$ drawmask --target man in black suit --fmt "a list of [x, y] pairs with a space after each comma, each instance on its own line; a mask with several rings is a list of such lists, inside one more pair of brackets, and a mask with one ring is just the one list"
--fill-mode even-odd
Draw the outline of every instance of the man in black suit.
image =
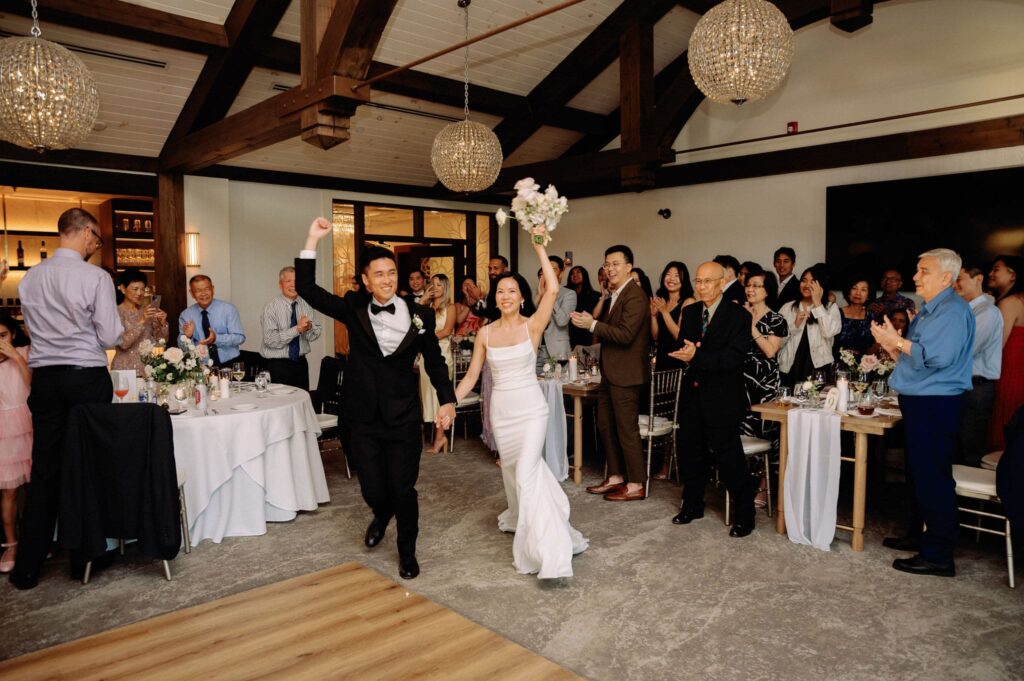
[[351, 457], [357, 469], [362, 495], [374, 515], [363, 540], [369, 548], [380, 544], [392, 515], [396, 517], [400, 577], [413, 580], [420, 572], [415, 552], [418, 529], [418, 502], [415, 488], [422, 449], [418, 379], [412, 368], [417, 355], [423, 354], [423, 366], [438, 394], [439, 408], [436, 425], [447, 430], [454, 420], [455, 393], [435, 333], [434, 311], [397, 295], [399, 274], [393, 253], [379, 246], [366, 249], [361, 258], [362, 281], [370, 297], [350, 292], [341, 299], [315, 284], [316, 243], [332, 231], [331, 223], [319, 217], [311, 225], [304, 249], [295, 263], [297, 291], [314, 309], [347, 325], [351, 349], [343, 384], [344, 417], [351, 428]]
[[683, 382], [680, 410], [680, 424], [683, 443], [682, 466], [683, 495], [680, 513], [673, 518], [673, 524], [686, 524], [703, 517], [705, 485], [709, 474], [708, 461], [713, 455], [721, 478], [732, 496], [735, 518], [729, 536], [742, 537], [750, 534], [754, 525], [753, 490], [740, 439], [740, 424], [745, 410], [742, 366], [751, 341], [752, 317], [745, 308], [726, 301], [722, 295], [724, 272], [720, 264], [707, 261], [698, 268], [695, 280], [695, 292], [701, 304], [687, 306], [682, 313], [680, 333], [683, 347], [669, 355], [688, 364], [688, 370]]
[[722, 294], [725, 300], [732, 302], [741, 306], [745, 306], [746, 300], [745, 291], [742, 284], [737, 280], [737, 274], [740, 269], [740, 263], [733, 255], [718, 255], [712, 260], [723, 268], [724, 274], [722, 286]]
[[802, 300], [802, 296], [800, 292], [799, 281], [794, 275], [793, 271], [795, 266], [795, 250], [790, 247], [783, 246], [775, 251], [773, 263], [777, 275], [778, 285], [778, 296], [774, 304], [770, 306], [772, 310], [777, 312], [785, 303]]

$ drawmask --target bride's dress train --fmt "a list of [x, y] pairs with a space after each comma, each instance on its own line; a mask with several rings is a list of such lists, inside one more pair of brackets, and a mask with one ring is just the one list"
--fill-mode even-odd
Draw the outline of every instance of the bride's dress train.
[[548, 406], [538, 385], [535, 373], [536, 354], [527, 332], [527, 339], [513, 346], [499, 347], [487, 346], [487, 361], [493, 376], [493, 389], [489, 417], [502, 462], [502, 475], [509, 507], [498, 518], [499, 529], [506, 532], [515, 532], [513, 547], [513, 563], [518, 572], [524, 574], [537, 573], [539, 578], [572, 577], [572, 556], [586, 550], [589, 541], [569, 523], [570, 509], [567, 497], [542, 457], [548, 418]]

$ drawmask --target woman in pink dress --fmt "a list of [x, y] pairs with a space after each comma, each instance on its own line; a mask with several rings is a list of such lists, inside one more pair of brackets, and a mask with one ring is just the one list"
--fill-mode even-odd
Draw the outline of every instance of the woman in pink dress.
[[29, 481], [31, 470], [32, 426], [31, 415], [27, 405], [30, 382], [30, 372], [28, 366], [28, 348], [22, 345], [26, 339], [18, 324], [10, 315], [3, 313], [0, 317], [0, 509], [6, 542], [1, 545], [4, 551], [0, 559], [0, 572], [9, 573], [13, 569], [16, 555], [17, 539], [16, 531], [17, 493], [20, 486]]
[[990, 445], [993, 450], [1004, 450], [1004, 428], [1024, 402], [1024, 257], [1005, 255], [996, 259], [989, 274], [989, 286], [996, 299], [1004, 324], [1001, 374], [996, 386], [992, 418], [990, 424]]
[[139, 354], [138, 347], [145, 339], [154, 343], [161, 339], [167, 339], [168, 331], [167, 314], [154, 304], [152, 298], [146, 299], [147, 280], [146, 275], [136, 268], [129, 268], [122, 273], [118, 279], [118, 288], [124, 295], [124, 299], [118, 306], [118, 313], [124, 328], [122, 338], [115, 350], [115, 354], [111, 363], [111, 368], [119, 370], [135, 370], [138, 376], [144, 376], [144, 365]]

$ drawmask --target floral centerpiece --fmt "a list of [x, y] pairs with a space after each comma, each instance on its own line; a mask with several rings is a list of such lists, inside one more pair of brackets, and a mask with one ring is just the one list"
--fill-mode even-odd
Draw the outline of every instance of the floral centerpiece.
[[[534, 182], [533, 178], [527, 177], [518, 181], [515, 186], [517, 196], [512, 200], [511, 209], [522, 228], [531, 233], [534, 243], [546, 246], [551, 240], [550, 233], [555, 229], [563, 214], [568, 213], [567, 198], [559, 196], [554, 185], [549, 185], [544, 192], [539, 192], [540, 186]], [[510, 215], [500, 208], [495, 215], [499, 225], [504, 226]], [[543, 225], [546, 231], [542, 234], [537, 234], [536, 229]]]
[[147, 379], [151, 378], [158, 383], [167, 385], [189, 381], [199, 382], [204, 381], [212, 365], [207, 346], [194, 344], [188, 337], [182, 336], [179, 342], [180, 347], [167, 348], [165, 339], [160, 339], [155, 343], [145, 339], [139, 344], [139, 353], [144, 365], [144, 374]]
[[852, 371], [859, 371], [869, 375], [874, 374], [881, 378], [891, 373], [895, 367], [895, 362], [887, 357], [881, 358], [874, 354], [866, 354], [860, 355], [849, 349], [842, 349], [840, 352], [840, 361]]

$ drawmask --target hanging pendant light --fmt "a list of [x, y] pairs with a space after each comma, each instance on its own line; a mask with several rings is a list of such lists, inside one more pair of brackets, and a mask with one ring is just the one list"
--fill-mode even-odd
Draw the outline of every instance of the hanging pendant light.
[[93, 130], [99, 109], [99, 98], [93, 77], [79, 58], [62, 46], [40, 38], [36, 0], [32, 0], [32, 21], [31, 37], [0, 39], [0, 138], [17, 145], [40, 151], [74, 148]]
[[[436, 175], [444, 186], [455, 192], [470, 192], [481, 191], [491, 186], [498, 176], [503, 160], [500, 141], [490, 128], [480, 123], [469, 120], [469, 49], [468, 44], [465, 51], [464, 86], [464, 120], [448, 125], [438, 133], [434, 140], [431, 155], [431, 164]], [[465, 37], [469, 39], [469, 0], [459, 0], [459, 5], [464, 11]]]
[[688, 53], [689, 67], [695, 83], [704, 95], [715, 102], [730, 102], [737, 105], [764, 98], [777, 88], [787, 74], [793, 55], [793, 32], [786, 17], [776, 6], [765, 0], [725, 0], [704, 14], [695, 27], [689, 42]]

